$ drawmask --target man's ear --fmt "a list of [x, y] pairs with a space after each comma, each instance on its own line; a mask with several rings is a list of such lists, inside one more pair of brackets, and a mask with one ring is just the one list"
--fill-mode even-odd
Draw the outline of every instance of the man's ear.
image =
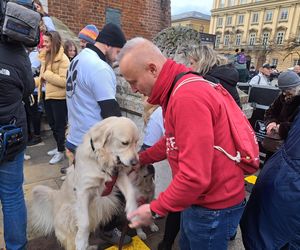
[[149, 63], [148, 65], [148, 69], [151, 74], [156, 78], [158, 77], [158, 69], [155, 63]]

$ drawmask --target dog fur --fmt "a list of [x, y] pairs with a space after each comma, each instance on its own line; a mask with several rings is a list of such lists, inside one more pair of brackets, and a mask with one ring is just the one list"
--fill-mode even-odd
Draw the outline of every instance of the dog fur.
[[138, 163], [137, 144], [139, 137], [138, 130], [136, 126], [130, 119], [122, 117], [111, 117], [103, 120], [92, 127], [84, 137], [83, 142], [77, 149], [75, 159], [75, 166], [69, 167], [66, 178], [59, 190], [54, 190], [49, 187], [40, 185], [35, 187], [32, 192], [33, 198], [31, 210], [32, 217], [31, 221], [34, 229], [44, 235], [48, 235], [54, 231], [57, 238], [66, 250], [75, 250], [97, 249], [88, 245], [89, 234], [93, 231], [100, 225], [104, 225], [110, 221], [113, 215], [121, 213], [123, 208], [119, 200], [116, 196], [116, 188], [107, 196], [102, 197], [101, 195], [105, 189], [105, 182], [110, 181], [115, 172], [119, 173], [115, 184], [119, 190], [123, 193], [126, 201], [125, 210], [127, 214], [133, 211], [137, 208], [136, 195], [135, 189], [128, 177], [128, 172]]
[[[132, 171], [129, 175], [129, 177], [133, 184], [136, 188], [136, 198], [138, 206], [139, 206], [146, 203], [150, 203], [154, 198], [155, 186], [154, 181], [155, 171], [153, 165], [146, 165], [141, 167], [138, 171]], [[148, 238], [142, 228], [137, 228], [136, 230], [137, 234], [140, 238], [144, 240]], [[155, 232], [159, 230], [158, 226], [153, 222], [150, 226], [150, 231]]]

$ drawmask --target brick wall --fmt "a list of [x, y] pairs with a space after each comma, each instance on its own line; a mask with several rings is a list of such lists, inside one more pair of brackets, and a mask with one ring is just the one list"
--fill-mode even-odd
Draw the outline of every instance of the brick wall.
[[73, 31], [77, 34], [86, 24], [95, 24], [100, 29], [105, 24], [106, 18], [106, 8], [112, 8], [120, 11], [121, 15], [120, 22], [127, 39], [137, 36], [142, 36], [146, 38], [151, 39], [161, 30], [171, 25], [170, 0], [96, 0], [92, 1], [88, 0], [48, 0], [48, 9], [49, 15], [54, 16], [63, 22]]

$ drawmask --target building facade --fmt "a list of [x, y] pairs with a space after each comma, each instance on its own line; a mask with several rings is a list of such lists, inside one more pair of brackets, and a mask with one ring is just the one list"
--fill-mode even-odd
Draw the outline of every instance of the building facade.
[[216, 49], [225, 54], [234, 54], [235, 48], [244, 48], [247, 54], [251, 56], [252, 65], [253, 63], [257, 68], [266, 62], [277, 66], [279, 70], [284, 70], [297, 64], [300, 63], [300, 0], [214, 0], [210, 26], [210, 33], [216, 35]]
[[118, 24], [123, 28], [127, 39], [137, 36], [142, 36], [146, 38], [151, 39], [161, 30], [171, 25], [171, 13], [170, 0], [127, 0], [119, 1], [97, 0], [93, 1], [85, 0], [43, 0], [42, 2], [47, 8], [49, 15], [57, 18], [69, 27], [76, 34], [84, 27], [88, 24], [94, 24], [100, 29], [105, 23], [112, 22]]
[[191, 12], [187, 12], [180, 14], [171, 16], [171, 20], [172, 26], [183, 26], [191, 28], [196, 30], [199, 32], [203, 33], [207, 33], [209, 32], [210, 24], [210, 16], [196, 11], [189, 11]]

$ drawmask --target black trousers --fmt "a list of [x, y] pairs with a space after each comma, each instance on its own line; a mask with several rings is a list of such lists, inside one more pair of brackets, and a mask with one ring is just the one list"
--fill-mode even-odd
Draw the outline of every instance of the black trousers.
[[56, 141], [58, 150], [59, 152], [63, 152], [65, 149], [65, 133], [67, 122], [67, 111], [66, 100], [47, 99], [45, 102], [45, 109], [49, 125], [53, 133], [53, 135]]

